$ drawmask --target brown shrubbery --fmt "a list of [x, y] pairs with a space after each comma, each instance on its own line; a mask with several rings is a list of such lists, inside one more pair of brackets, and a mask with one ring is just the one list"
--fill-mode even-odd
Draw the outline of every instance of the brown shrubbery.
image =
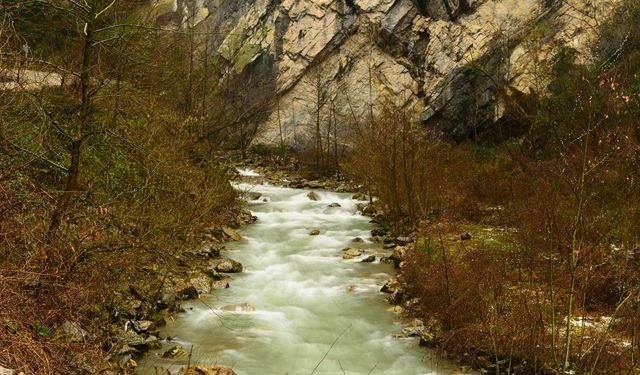
[[[0, 14], [0, 77], [8, 71], [45, 70], [51, 75], [68, 71], [67, 83], [51, 85], [45, 82], [25, 87], [0, 87], [0, 366], [32, 374], [69, 374], [96, 373], [104, 363], [105, 353], [114, 345], [112, 324], [119, 324], [117, 310], [132, 295], [143, 294], [147, 306], [154, 306], [162, 278], [185, 261], [179, 256], [190, 247], [198, 245], [204, 228], [229, 222], [230, 211], [235, 208], [235, 194], [228, 181], [231, 174], [197, 146], [192, 113], [181, 111], [176, 93], [162, 91], [170, 83], [160, 82], [158, 76], [175, 84], [175, 71], [155, 70], [148, 58], [163, 38], [143, 27], [108, 27], [114, 23], [133, 22], [143, 25], [147, 20], [137, 13], [141, 4], [97, 0], [85, 2], [87, 9], [74, 2], [23, 2]], [[46, 21], [64, 29], [64, 33], [49, 36], [64, 39], [66, 49], [24, 52], [22, 46], [48, 31]], [[64, 322], [76, 323], [88, 333], [84, 338], [71, 338], [63, 329]], [[31, 21], [39, 25], [33, 30], [17, 30], [10, 27]], [[85, 25], [77, 20], [87, 18], [96, 25]], [[86, 31], [92, 28], [105, 30], [97, 35]], [[178, 61], [172, 70], [186, 69]], [[136, 317], [151, 315], [146, 310]], [[12, 16], [21, 17], [14, 24]]]
[[[559, 47], [548, 73], [548, 95], [527, 98], [536, 109], [525, 118], [529, 131], [520, 138], [492, 147], [476, 145], [452, 145], [435, 139], [406, 112], [387, 107], [359, 140], [348, 170], [374, 194], [379, 197], [393, 223], [406, 230], [414, 230], [415, 243], [402, 272], [410, 285], [410, 295], [422, 299], [416, 311], [439, 319], [443, 326], [441, 345], [485, 368], [493, 362], [497, 373], [630, 373], [639, 371], [640, 238], [638, 234], [640, 201], [640, 76], [637, 39], [640, 13], [637, 3], [627, 2], [614, 24], [603, 27], [626, 32], [603, 32], [602, 44], [613, 43], [618, 54], [589, 68], [575, 64], [573, 50]], [[465, 230], [473, 234], [470, 241], [459, 240]]]

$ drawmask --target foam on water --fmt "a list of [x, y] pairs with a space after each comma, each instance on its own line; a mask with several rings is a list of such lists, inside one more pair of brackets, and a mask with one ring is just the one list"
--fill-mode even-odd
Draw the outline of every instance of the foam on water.
[[[243, 263], [246, 272], [232, 276], [230, 289], [220, 290], [200, 301], [190, 301], [183, 305], [188, 311], [162, 329], [162, 335], [175, 337], [187, 350], [193, 345], [191, 363], [231, 366], [240, 375], [309, 375], [315, 370], [314, 374], [375, 374], [398, 375], [451, 374], [456, 367], [417, 345], [417, 339], [397, 339], [392, 336], [402, 330], [400, 318], [387, 311], [389, 307], [379, 289], [384, 282], [394, 271], [392, 266], [378, 262], [365, 264], [355, 260], [343, 260], [341, 249], [348, 247], [359, 248], [378, 256], [384, 253], [379, 245], [367, 240], [373, 225], [356, 211], [357, 202], [347, 194], [317, 191], [320, 201], [310, 201], [305, 190], [241, 183], [234, 183], [238, 190], [262, 193], [260, 200], [250, 203], [249, 207], [258, 218], [257, 223], [241, 230], [242, 241], [229, 244], [230, 252], [226, 255]], [[140, 366], [140, 373], [155, 373], [154, 365], [176, 371], [188, 359], [167, 360], [151, 355]], [[256, 177], [256, 173], [250, 170], [239, 170], [240, 175]], [[247, 306], [252, 308], [226, 311], [225, 306]], [[312, 229], [320, 229], [320, 235], [308, 235]], [[366, 240], [360, 243], [351, 242], [356, 236]], [[341, 207], [329, 208], [330, 203], [338, 203]], [[169, 343], [158, 354], [169, 348]]]

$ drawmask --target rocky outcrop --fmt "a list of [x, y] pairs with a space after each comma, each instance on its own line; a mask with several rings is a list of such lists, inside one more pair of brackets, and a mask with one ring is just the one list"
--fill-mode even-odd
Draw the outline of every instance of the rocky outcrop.
[[501, 131], [509, 124], [509, 114], [504, 105], [505, 97], [544, 90], [544, 82], [535, 71], [540, 62], [549, 61], [557, 44], [562, 43], [576, 49], [583, 60], [588, 60], [597, 24], [604, 20], [618, 0], [579, 1], [570, 3], [553, 0], [258, 0], [222, 1], [182, 0], [174, 8], [179, 12], [193, 3], [209, 16], [198, 25], [216, 31], [212, 49], [233, 74], [242, 74], [256, 81], [273, 80], [271, 115], [263, 122], [259, 140], [269, 142], [279, 141], [281, 128], [283, 139], [298, 145], [310, 134], [309, 130], [319, 117], [324, 124], [333, 112], [345, 135], [349, 124], [356, 127], [389, 102], [413, 110], [426, 125], [435, 127], [451, 138], [460, 139]]

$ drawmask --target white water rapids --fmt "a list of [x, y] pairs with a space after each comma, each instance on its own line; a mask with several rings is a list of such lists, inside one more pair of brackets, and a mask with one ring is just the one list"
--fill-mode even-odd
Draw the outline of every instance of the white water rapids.
[[[360, 215], [350, 194], [316, 191], [321, 199], [314, 202], [307, 197], [308, 190], [239, 183], [236, 188], [262, 193], [262, 197], [248, 206], [259, 221], [240, 231], [243, 241], [226, 244], [230, 251], [223, 255], [240, 261], [244, 267], [244, 273], [232, 275], [229, 289], [219, 290], [199, 301], [184, 302], [183, 306], [187, 311], [162, 329], [162, 335], [174, 338], [159, 353], [177, 344], [192, 352], [190, 364], [230, 366], [240, 375], [380, 374], [389, 375], [448, 374], [455, 372], [456, 367], [425, 348], [418, 347], [417, 338], [393, 338], [402, 328], [401, 317], [393, 314], [379, 289], [394, 272], [393, 265], [379, 264], [379, 256], [389, 252], [381, 250], [381, 245], [368, 240], [372, 226], [368, 218]], [[187, 357], [169, 360], [150, 353], [138, 370], [146, 374], [166, 373], [154, 368], [159, 367], [175, 370], [188, 362]], [[362, 257], [351, 260], [342, 259], [342, 249], [347, 247], [365, 249], [365, 255], [376, 255], [376, 263], [361, 263]], [[315, 237], [309, 234], [315, 228], [321, 233]], [[352, 242], [357, 236], [365, 240], [360, 243]], [[338, 203], [341, 207], [329, 208], [330, 203]]]

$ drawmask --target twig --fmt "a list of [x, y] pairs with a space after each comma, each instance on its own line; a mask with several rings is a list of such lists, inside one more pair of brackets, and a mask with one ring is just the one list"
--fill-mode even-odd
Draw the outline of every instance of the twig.
[[338, 337], [334, 340], [329, 348], [322, 358], [314, 368], [310, 375], [313, 375], [322, 363], [326, 358], [335, 345], [339, 340], [339, 339], [353, 326], [349, 325], [342, 331]]

